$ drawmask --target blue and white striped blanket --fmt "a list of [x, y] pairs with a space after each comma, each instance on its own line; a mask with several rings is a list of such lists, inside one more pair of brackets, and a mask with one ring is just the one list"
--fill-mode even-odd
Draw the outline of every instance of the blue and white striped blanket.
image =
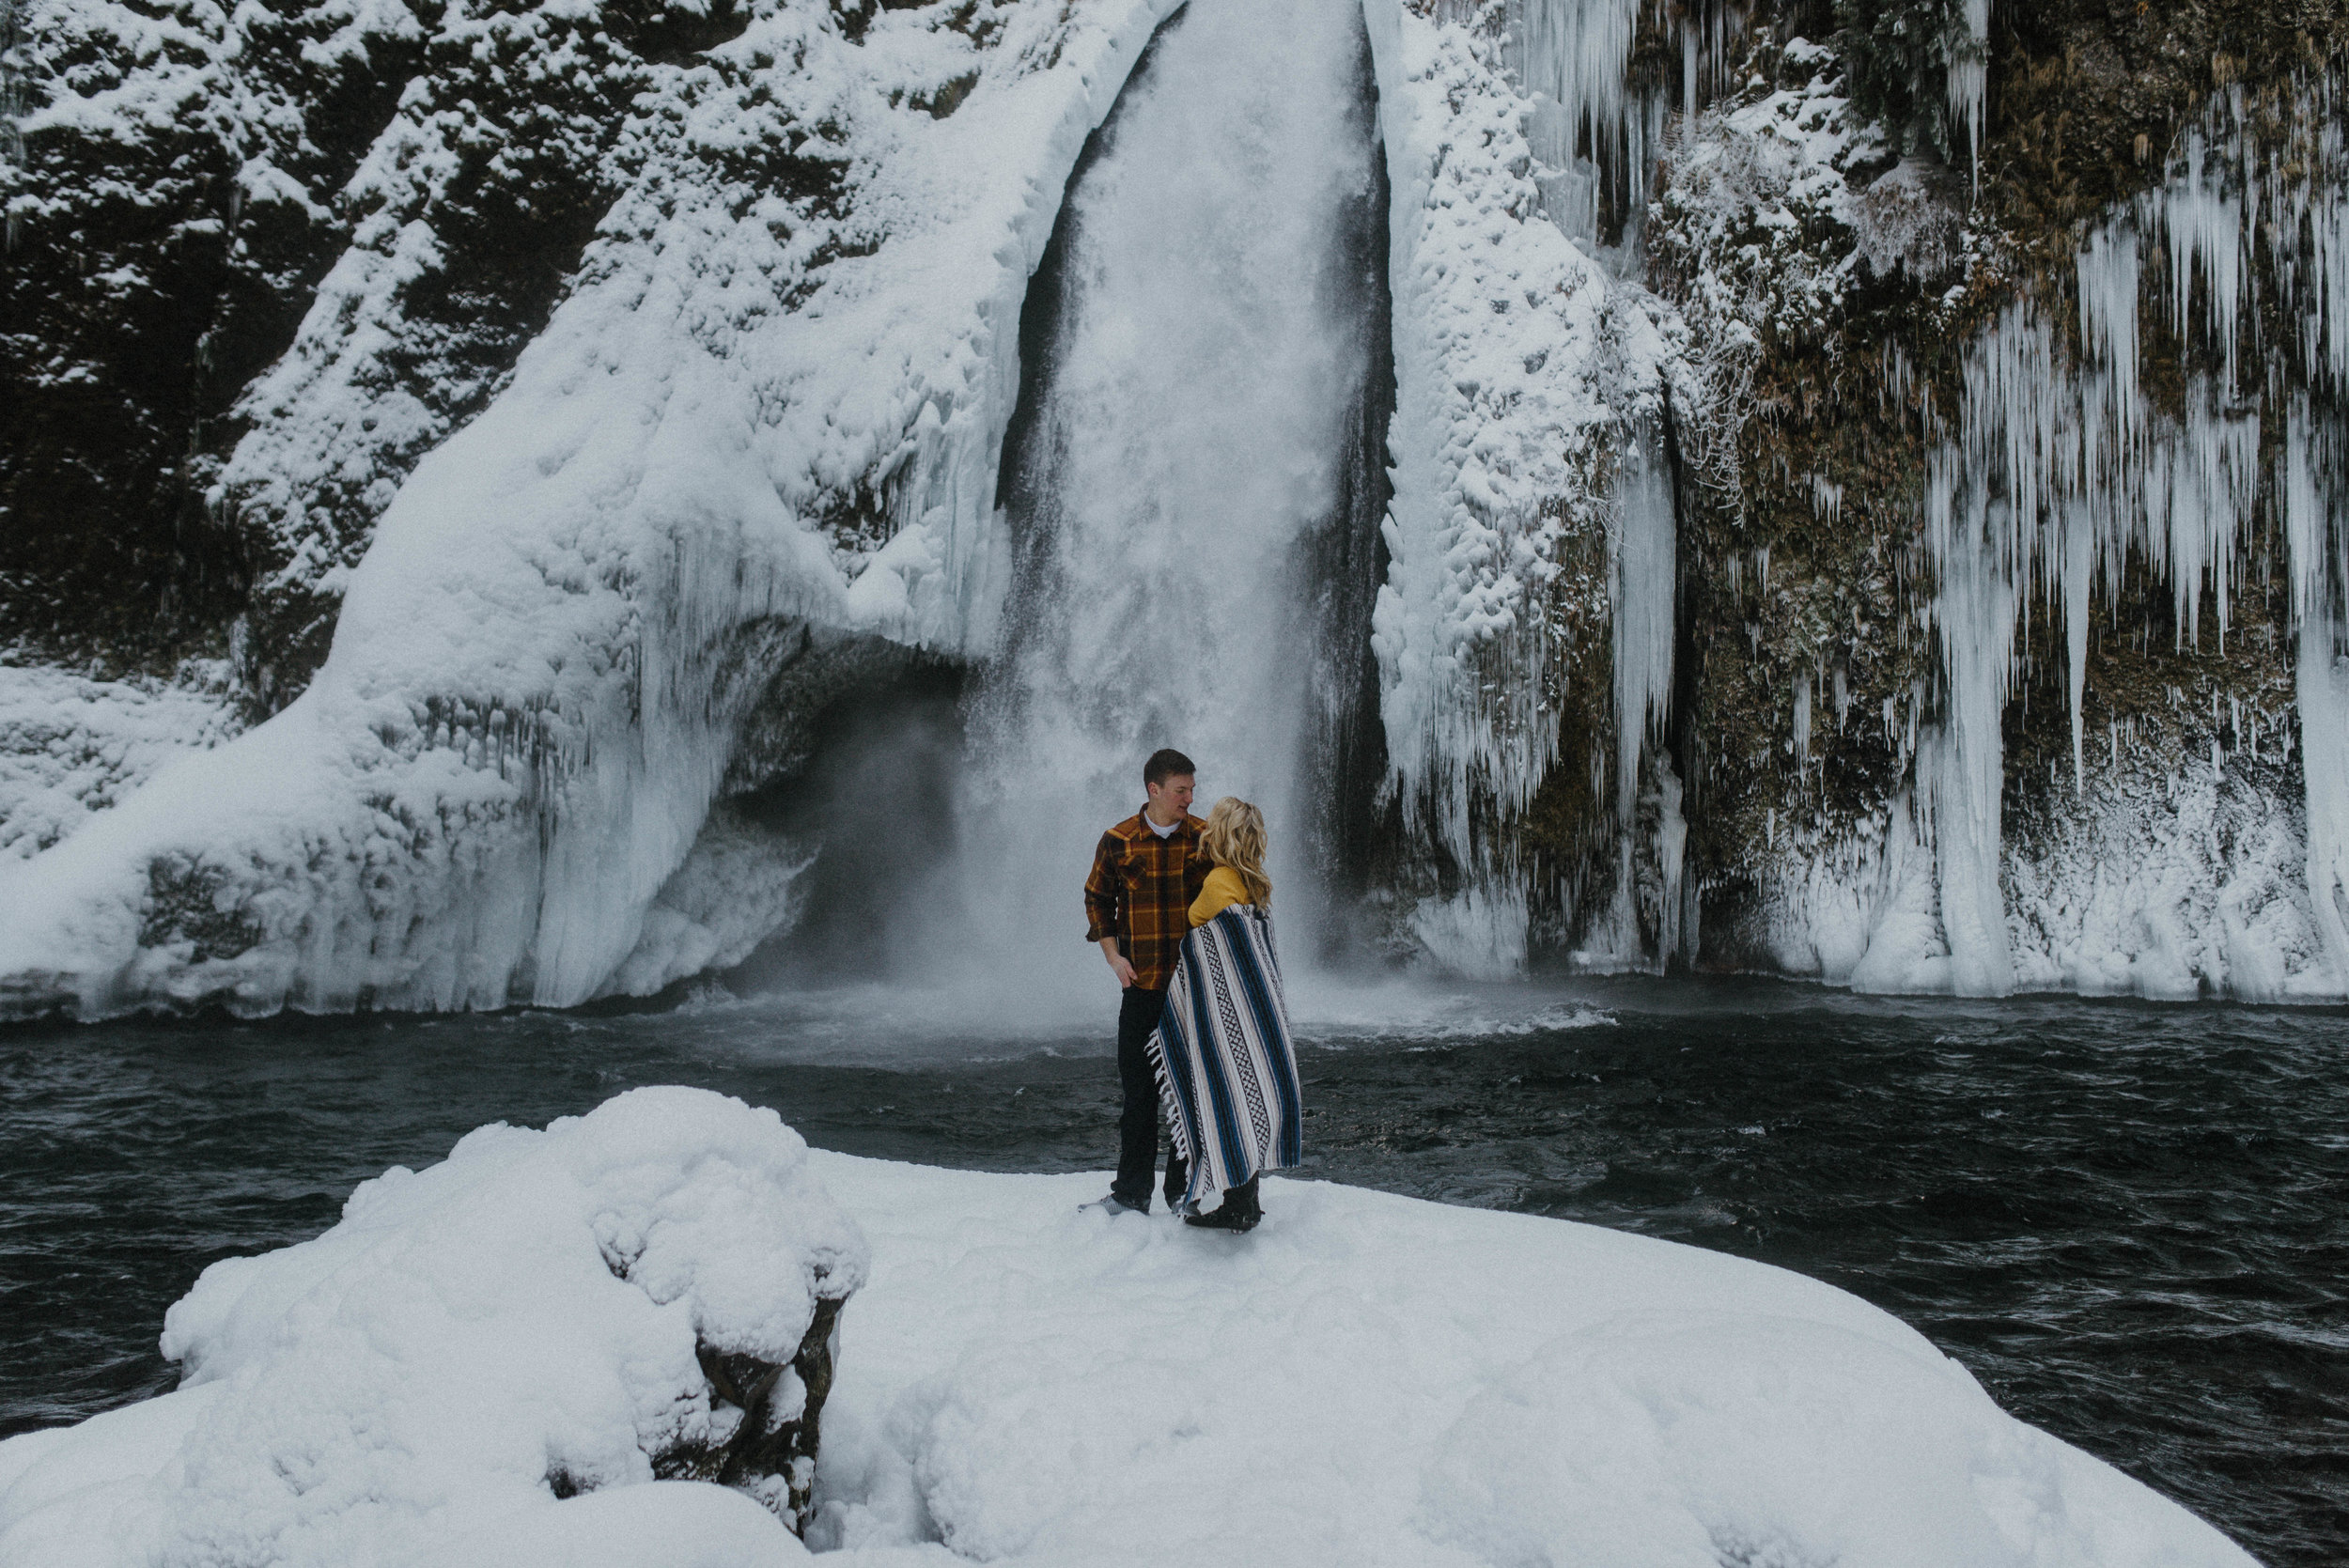
[[1296, 1167], [1301, 1157], [1301, 1099], [1269, 916], [1251, 904], [1230, 906], [1184, 939], [1159, 1025], [1147, 1045], [1176, 1148], [1190, 1163], [1189, 1202], [1243, 1184], [1263, 1171]]

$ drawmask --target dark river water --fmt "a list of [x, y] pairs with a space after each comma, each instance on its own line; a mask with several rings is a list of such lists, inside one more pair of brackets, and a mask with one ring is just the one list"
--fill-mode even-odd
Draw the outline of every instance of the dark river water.
[[[1859, 1000], [1792, 986], [1635, 983], [1443, 993], [1356, 988], [1302, 1029], [1313, 1174], [1450, 1202], [1538, 1213], [1642, 1232], [1777, 1264], [1829, 1281], [1900, 1315], [1968, 1366], [2006, 1407], [2186, 1502], [2272, 1564], [2336, 1564], [2349, 1559], [2349, 1023], [2341, 1012], [2042, 1000], [1984, 1004]], [[819, 1146], [972, 1169], [1104, 1169], [1114, 1157], [1111, 1017], [1025, 1033], [875, 991], [620, 1014], [19, 1029], [0, 1034], [0, 1435], [77, 1419], [172, 1386], [155, 1345], [164, 1310], [211, 1260], [307, 1238], [333, 1222], [350, 1188], [392, 1164], [425, 1164], [482, 1122], [542, 1123], [645, 1082], [697, 1083], [776, 1107]]]

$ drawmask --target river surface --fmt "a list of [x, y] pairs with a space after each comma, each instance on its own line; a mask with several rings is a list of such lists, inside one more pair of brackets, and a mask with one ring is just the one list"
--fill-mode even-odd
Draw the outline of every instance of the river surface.
[[[2050, 1000], [1983, 1003], [1857, 999], [1789, 985], [1637, 982], [1435, 990], [1383, 984], [1299, 988], [1312, 1176], [1637, 1231], [1772, 1263], [1832, 1282], [1901, 1316], [1967, 1365], [2006, 1407], [2186, 1502], [2272, 1564], [2338, 1564], [2349, 1556], [2349, 1017], [2339, 1012]], [[350, 1187], [393, 1164], [427, 1164], [483, 1122], [542, 1124], [640, 1083], [696, 1083], [776, 1107], [817, 1146], [956, 1167], [1013, 1171], [1103, 1170], [1114, 1157], [1113, 1003], [1041, 1027], [951, 998], [877, 988], [744, 1001], [706, 999], [660, 1012], [22, 1028], [0, 1033], [0, 1435], [73, 1420], [173, 1386], [155, 1343], [164, 1310], [210, 1261], [308, 1238], [333, 1222]]]

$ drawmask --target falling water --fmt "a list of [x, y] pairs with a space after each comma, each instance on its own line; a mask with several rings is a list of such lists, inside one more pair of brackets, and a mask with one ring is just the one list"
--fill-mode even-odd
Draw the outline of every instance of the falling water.
[[1385, 316], [1376, 269], [1384, 236], [1359, 8], [1346, 0], [1304, 0], [1272, 8], [1239, 0], [1195, 0], [1159, 38], [1081, 167], [1027, 312], [1028, 386], [1006, 460], [1005, 500], [1020, 547], [1004, 644], [970, 703], [972, 758], [961, 846], [976, 908], [1025, 950], [1004, 970], [1097, 983], [1097, 958], [1080, 943], [1079, 888], [1098, 832], [1140, 805], [1142, 760], [1159, 746], [1178, 747], [1198, 761], [1201, 807], [1227, 793], [1257, 801], [1273, 830], [1273, 872], [1289, 930], [1321, 881], [1320, 807], [1346, 788], [1329, 741], [1359, 691], [1368, 594], [1331, 591], [1333, 559], [1368, 582], [1363, 538], [1377, 505], [1357, 473]]

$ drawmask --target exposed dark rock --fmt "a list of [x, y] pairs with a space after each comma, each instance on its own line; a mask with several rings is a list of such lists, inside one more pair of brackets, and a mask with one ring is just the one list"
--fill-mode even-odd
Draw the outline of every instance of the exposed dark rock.
[[802, 1534], [812, 1509], [812, 1486], [819, 1442], [821, 1411], [832, 1386], [839, 1315], [848, 1299], [845, 1295], [825, 1296], [820, 1277], [814, 1318], [796, 1354], [786, 1365], [701, 1345], [698, 1356], [711, 1389], [713, 1410], [740, 1411], [740, 1420], [723, 1443], [677, 1446], [653, 1456], [654, 1474], [659, 1478], [712, 1482], [750, 1492]]

